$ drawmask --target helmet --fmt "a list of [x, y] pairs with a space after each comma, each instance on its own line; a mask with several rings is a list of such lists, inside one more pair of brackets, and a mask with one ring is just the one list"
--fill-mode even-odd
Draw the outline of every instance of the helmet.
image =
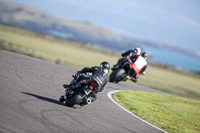
[[107, 62], [105, 61], [101, 63], [100, 66], [101, 67], [109, 70], [110, 68], [110, 64]]
[[148, 56], [146, 52], [144, 52], [142, 53], [142, 57], [144, 57], [147, 61]]
[[138, 51], [137, 49], [134, 49], [133, 52], [134, 55], [137, 55]]
[[141, 53], [141, 48], [140, 47], [136, 47], [134, 50], [134, 52], [136, 55], [140, 55]]

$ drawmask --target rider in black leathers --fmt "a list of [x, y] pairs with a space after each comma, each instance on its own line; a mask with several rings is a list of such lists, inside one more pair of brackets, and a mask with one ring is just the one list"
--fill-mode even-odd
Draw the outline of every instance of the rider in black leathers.
[[[74, 85], [76, 85], [81, 79], [85, 79], [89, 78], [97, 82], [98, 86], [97, 91], [96, 89], [96, 93], [99, 92], [101, 92], [104, 88], [108, 81], [109, 81], [108, 74], [110, 68], [110, 64], [107, 62], [105, 61], [101, 63], [99, 67], [98, 66], [90, 67], [92, 68], [86, 67], [79, 71], [77, 71], [77, 73], [75, 77], [77, 77], [69, 84], [71, 85], [68, 85], [64, 84], [63, 87], [66, 88], [73, 89]], [[91, 73], [91, 76], [87, 76], [82, 73]], [[77, 76], [78, 75], [80, 76]]]
[[102, 62], [100, 65], [100, 67], [97, 66], [93, 67], [90, 68], [86, 67], [79, 71], [77, 72], [80, 73], [88, 73], [86, 72], [92, 73], [92, 74], [90, 78], [94, 80], [98, 83], [98, 91], [102, 91], [104, 88], [104, 87], [107, 83], [109, 79], [108, 77], [108, 73], [110, 68], [110, 66], [108, 62]]

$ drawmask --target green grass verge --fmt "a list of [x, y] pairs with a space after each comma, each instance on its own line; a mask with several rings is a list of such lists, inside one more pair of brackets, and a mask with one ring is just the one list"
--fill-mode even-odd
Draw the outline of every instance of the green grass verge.
[[[0, 48], [2, 49], [28, 55], [66, 66], [68, 66], [76, 69], [80, 69], [86, 66], [90, 67], [91, 66], [98, 65], [105, 60], [109, 62], [111, 66], [115, 64], [120, 57], [120, 54], [112, 52], [95, 49], [89, 46], [84, 45], [80, 43], [68, 40], [64, 40], [41, 34], [13, 27], [2, 25], [0, 25], [0, 41], [1, 39]], [[188, 97], [196, 99], [200, 99], [200, 76], [187, 72], [182, 72], [170, 69], [166, 67], [157, 67], [154, 65], [148, 65], [147, 71], [145, 76], [141, 75], [138, 83], [137, 84], [159, 90], [167, 92], [181, 96]]]
[[156, 93], [145, 92], [141, 91], [121, 91], [114, 94], [114, 99], [123, 106], [135, 114], [162, 129], [168, 132], [173, 133], [199, 133], [200, 131], [200, 101], [185, 98], [174, 96], [165, 95]]

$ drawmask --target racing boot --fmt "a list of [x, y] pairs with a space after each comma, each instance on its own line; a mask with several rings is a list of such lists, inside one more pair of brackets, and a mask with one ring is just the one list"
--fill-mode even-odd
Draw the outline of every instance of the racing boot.
[[63, 84], [63, 86], [66, 90], [69, 89], [73, 89], [74, 87], [74, 85], [70, 84], [71, 85]]
[[68, 94], [70, 89], [68, 87], [69, 85], [64, 84], [63, 86], [65, 89], [66, 87], [65, 92], [59, 99], [60, 102], [62, 102], [66, 101], [67, 97]]
[[[67, 84], [63, 84], [63, 87], [67, 89], [67, 88], [70, 89], [74, 89], [74, 87], [77, 83], [77, 80], [75, 79], [73, 79], [69, 85]], [[73, 74], [73, 76], [74, 76], [74, 75]]]
[[66, 84], [63, 84], [64, 89], [65, 88], [68, 88], [70, 86]]

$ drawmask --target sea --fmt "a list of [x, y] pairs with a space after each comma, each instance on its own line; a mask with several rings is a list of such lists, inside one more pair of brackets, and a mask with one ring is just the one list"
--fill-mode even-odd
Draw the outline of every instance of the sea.
[[189, 71], [197, 72], [200, 73], [200, 59], [196, 57], [190, 56], [182, 53], [172, 52], [165, 50], [160, 50], [153, 48], [148, 48], [148, 50], [146, 50], [149, 56], [149, 60], [160, 63], [172, 66], [177, 68], [182, 69]]
[[[147, 52], [149, 56], [149, 61], [152, 61], [168, 65], [175, 67], [179, 69], [183, 69], [183, 70], [196, 72], [200, 73], [200, 58], [195, 57], [187, 55], [183, 53], [174, 52], [172, 51], [168, 51], [163, 49], [159, 49], [151, 47], [149, 47], [141, 50], [143, 51], [141, 52]], [[69, 34], [58, 32], [54, 30], [50, 30], [49, 33], [54, 36], [56, 36], [62, 38], [71, 38], [72, 36], [73, 35]], [[118, 51], [124, 52], [126, 51], [123, 51], [115, 49], [116, 51], [113, 52], [120, 52]], [[98, 46], [95, 48], [106, 49], [99, 46]], [[110, 50], [112, 51], [111, 48]], [[129, 50], [128, 48], [127, 50]]]

